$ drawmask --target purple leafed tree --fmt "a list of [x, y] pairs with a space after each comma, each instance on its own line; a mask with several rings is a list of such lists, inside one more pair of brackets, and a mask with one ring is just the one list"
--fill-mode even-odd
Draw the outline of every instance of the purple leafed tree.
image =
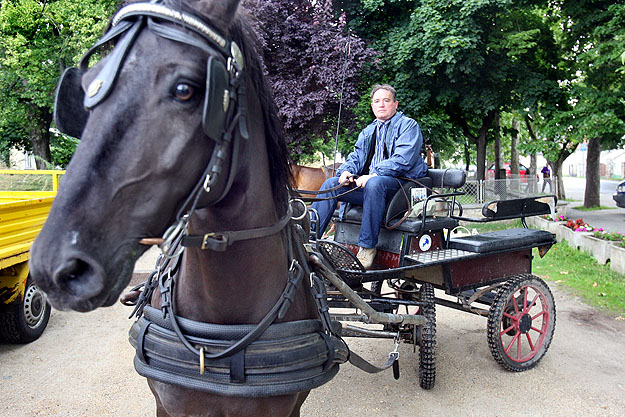
[[332, 140], [335, 132], [342, 84], [344, 79], [341, 126], [354, 133], [356, 119], [352, 112], [359, 100], [359, 72], [365, 62], [374, 60], [375, 52], [367, 47], [361, 39], [348, 33], [344, 15], [336, 17], [330, 0], [323, 0], [312, 2], [307, 0], [291, 1], [244, 0], [243, 4], [252, 17], [262, 44], [267, 77], [271, 85], [290, 149], [295, 161], [303, 155], [309, 155], [313, 152], [312, 143], [314, 139], [320, 138], [325, 142]]

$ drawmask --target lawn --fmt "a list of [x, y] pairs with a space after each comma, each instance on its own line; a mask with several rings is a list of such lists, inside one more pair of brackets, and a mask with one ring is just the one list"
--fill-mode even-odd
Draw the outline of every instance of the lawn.
[[566, 288], [571, 293], [582, 298], [588, 304], [621, 316], [625, 315], [625, 276], [611, 270], [608, 265], [601, 265], [592, 257], [568, 246], [564, 241], [553, 246], [544, 258], [540, 258], [536, 249], [534, 250], [533, 273], [547, 280], [552, 281]]

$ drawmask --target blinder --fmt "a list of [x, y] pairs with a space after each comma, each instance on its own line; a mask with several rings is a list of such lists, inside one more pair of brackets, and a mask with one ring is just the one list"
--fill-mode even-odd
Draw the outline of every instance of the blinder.
[[58, 84], [55, 96], [54, 107], [54, 121], [58, 129], [62, 132], [73, 137], [80, 138], [89, 116], [88, 112], [83, 105], [84, 95], [81, 84], [83, 73], [79, 68], [72, 67], [66, 69], [63, 73]]
[[210, 55], [207, 64], [207, 76], [205, 96], [202, 121], [205, 134], [219, 144], [222, 139], [222, 134], [225, 125], [231, 98], [230, 95], [229, 81], [230, 75], [222, 62]]

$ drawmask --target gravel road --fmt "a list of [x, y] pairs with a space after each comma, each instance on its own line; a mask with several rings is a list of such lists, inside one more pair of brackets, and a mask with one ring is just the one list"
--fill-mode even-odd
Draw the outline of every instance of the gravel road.
[[[417, 380], [418, 353], [413, 353], [410, 345], [400, 345], [401, 380], [395, 381], [390, 371], [376, 375], [366, 374], [348, 364], [343, 365], [338, 376], [328, 384], [312, 392], [302, 410], [302, 416], [344, 417], [429, 415], [436, 416], [625, 416], [625, 320], [595, 311], [551, 283], [557, 306], [557, 321], [555, 335], [548, 353], [537, 367], [522, 374], [504, 371], [491, 357], [486, 340], [486, 319], [481, 317], [437, 306], [437, 375], [434, 389], [426, 391], [419, 388]], [[26, 346], [0, 345], [0, 416], [155, 416], [153, 399], [144, 379], [136, 374], [132, 365], [134, 352], [127, 340], [130, 308], [118, 304], [112, 307], [86, 313], [53, 311], [48, 329], [38, 341]], [[392, 348], [390, 341], [366, 339], [347, 339], [351, 349], [370, 359], [383, 360]]]

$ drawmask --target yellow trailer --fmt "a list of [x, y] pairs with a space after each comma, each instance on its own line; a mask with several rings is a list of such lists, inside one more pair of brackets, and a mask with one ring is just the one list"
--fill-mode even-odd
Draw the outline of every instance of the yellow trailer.
[[44, 331], [49, 319], [51, 308], [46, 296], [30, 279], [28, 263], [30, 247], [44, 224], [59, 186], [59, 180], [65, 171], [45, 170], [34, 171], [26, 170], [0, 170], [0, 190], [12, 189], [12, 191], [0, 191], [0, 342], [17, 343], [28, 343], [37, 339]]

